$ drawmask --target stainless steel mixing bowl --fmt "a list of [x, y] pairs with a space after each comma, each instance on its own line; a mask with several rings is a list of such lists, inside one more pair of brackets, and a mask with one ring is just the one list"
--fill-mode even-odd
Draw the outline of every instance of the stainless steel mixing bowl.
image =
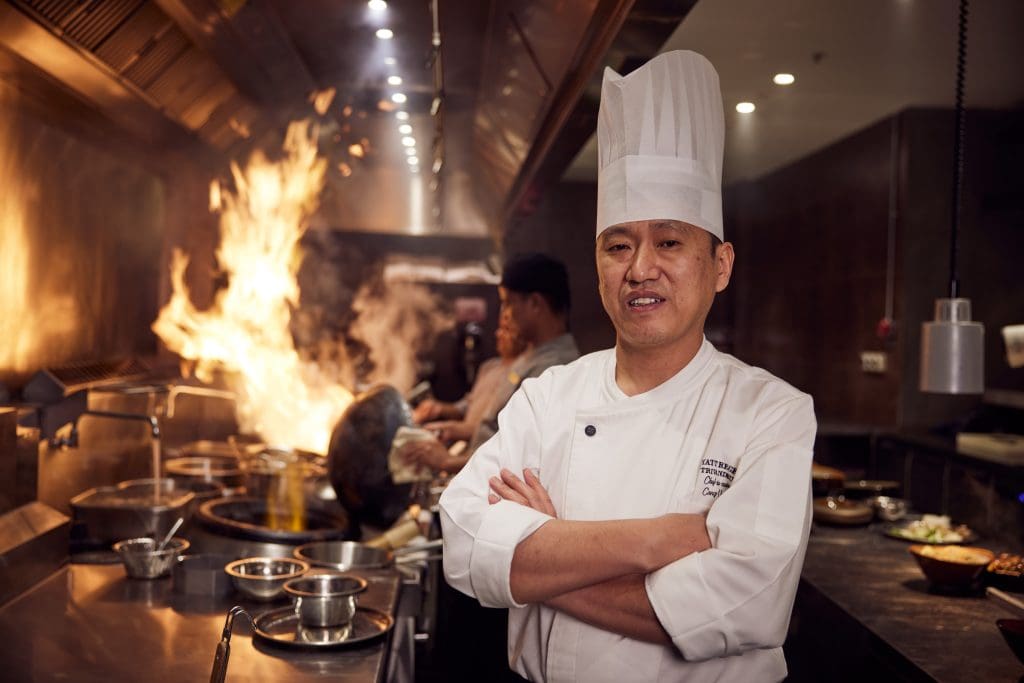
[[224, 570], [231, 578], [236, 589], [245, 596], [257, 601], [268, 602], [284, 596], [283, 590], [287, 581], [299, 578], [309, 569], [309, 564], [301, 560], [289, 558], [255, 557], [233, 561], [224, 566]]

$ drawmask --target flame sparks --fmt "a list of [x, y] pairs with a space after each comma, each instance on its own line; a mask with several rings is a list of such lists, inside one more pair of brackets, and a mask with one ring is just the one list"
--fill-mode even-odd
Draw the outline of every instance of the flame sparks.
[[296, 349], [289, 328], [292, 309], [298, 304], [299, 292], [296, 276], [303, 257], [298, 245], [317, 203], [328, 162], [318, 157], [310, 126], [300, 122], [289, 127], [282, 160], [272, 162], [257, 152], [244, 170], [233, 164], [234, 192], [219, 188], [215, 193], [221, 209], [221, 242], [216, 255], [228, 283], [208, 310], [200, 311], [193, 306], [185, 280], [188, 259], [176, 251], [172, 263], [173, 296], [152, 327], [171, 350], [194, 362], [198, 378], [209, 383], [218, 371], [226, 371], [226, 377], [238, 395], [238, 418], [243, 431], [259, 433], [267, 442], [326, 453], [331, 428], [352, 399], [352, 393], [313, 363], [304, 361]]

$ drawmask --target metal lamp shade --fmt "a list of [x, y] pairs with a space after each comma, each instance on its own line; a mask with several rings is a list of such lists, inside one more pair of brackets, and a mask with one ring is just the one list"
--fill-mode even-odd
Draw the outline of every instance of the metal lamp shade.
[[935, 301], [935, 320], [922, 324], [920, 387], [923, 392], [950, 394], [981, 394], [984, 389], [984, 325], [971, 320], [971, 304], [968, 298], [940, 298]]

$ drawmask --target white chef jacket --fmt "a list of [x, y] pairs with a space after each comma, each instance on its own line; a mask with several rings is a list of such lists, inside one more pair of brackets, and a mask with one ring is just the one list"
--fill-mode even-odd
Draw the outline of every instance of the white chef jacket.
[[[616, 386], [614, 350], [600, 351], [526, 381], [500, 414], [498, 434], [479, 449], [441, 497], [445, 575], [450, 584], [488, 607], [509, 607], [509, 655], [512, 668], [533, 681], [778, 681], [788, 673], [782, 651], [807, 542], [811, 517], [810, 469], [816, 424], [811, 398], [764, 371], [717, 351], [706, 339], [694, 359], [670, 380], [647, 392], [629, 398]], [[516, 546], [551, 517], [511, 501], [487, 504], [488, 480], [503, 466], [516, 473], [536, 467], [560, 518], [570, 520], [650, 518], [671, 512], [706, 513], [712, 548], [678, 560], [646, 576], [646, 589], [652, 607], [676, 648], [638, 641], [596, 628], [546, 606], [517, 604], [510, 593], [510, 564]]]

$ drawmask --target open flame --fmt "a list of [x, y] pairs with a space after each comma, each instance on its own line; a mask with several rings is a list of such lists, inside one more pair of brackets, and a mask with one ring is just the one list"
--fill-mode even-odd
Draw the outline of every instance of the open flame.
[[[297, 276], [304, 259], [300, 242], [318, 205], [318, 197], [323, 187], [327, 161], [316, 153], [315, 130], [307, 123], [294, 123], [289, 127], [281, 160], [272, 161], [257, 151], [244, 168], [232, 164], [233, 190], [214, 182], [210, 189], [211, 210], [220, 210], [221, 243], [215, 255], [227, 281], [208, 310], [199, 310], [192, 304], [185, 278], [188, 258], [178, 250], [173, 254], [171, 268], [172, 296], [152, 327], [170, 350], [195, 363], [195, 375], [207, 383], [221, 372], [238, 396], [237, 417], [242, 431], [259, 434], [267, 444], [326, 453], [332, 428], [354, 397], [349, 388], [355, 382], [357, 361], [349, 357], [345, 340], [319, 335], [307, 319], [298, 314], [300, 293]], [[368, 382], [388, 382], [401, 391], [411, 388], [416, 378], [415, 349], [432, 347], [437, 334], [451, 324], [450, 315], [441, 313], [437, 297], [420, 285], [384, 281], [364, 283], [350, 302], [355, 318], [346, 335], [366, 347], [370, 369], [361, 377]], [[297, 348], [293, 331], [303, 329], [304, 348]]]
[[238, 418], [243, 431], [256, 433], [269, 443], [326, 453], [332, 427], [353, 398], [352, 393], [313, 362], [304, 361], [295, 347], [289, 328], [293, 308], [298, 305], [299, 288], [295, 277], [303, 260], [299, 242], [316, 207], [328, 162], [318, 156], [313, 131], [308, 123], [293, 123], [288, 129], [282, 159], [273, 162], [257, 151], [244, 169], [232, 163], [234, 190], [211, 188], [211, 201], [219, 200], [221, 241], [216, 257], [228, 281], [208, 310], [198, 310], [191, 301], [184, 274], [189, 260], [179, 251], [174, 252], [172, 266], [173, 295], [152, 327], [169, 349], [194, 362], [196, 376], [207, 383], [222, 370], [238, 395]]
[[66, 360], [61, 354], [67, 347], [67, 340], [80, 326], [82, 317], [72, 293], [63, 290], [63, 281], [46, 280], [40, 267], [45, 257], [38, 246], [39, 239], [33, 240], [33, 229], [37, 224], [42, 192], [39, 182], [31, 179], [31, 174], [26, 173], [24, 132], [19, 129], [13, 113], [17, 110], [17, 96], [0, 83], [0, 144], [0, 185], [3, 189], [3, 197], [0, 201], [0, 375], [27, 373], [46, 362]]

